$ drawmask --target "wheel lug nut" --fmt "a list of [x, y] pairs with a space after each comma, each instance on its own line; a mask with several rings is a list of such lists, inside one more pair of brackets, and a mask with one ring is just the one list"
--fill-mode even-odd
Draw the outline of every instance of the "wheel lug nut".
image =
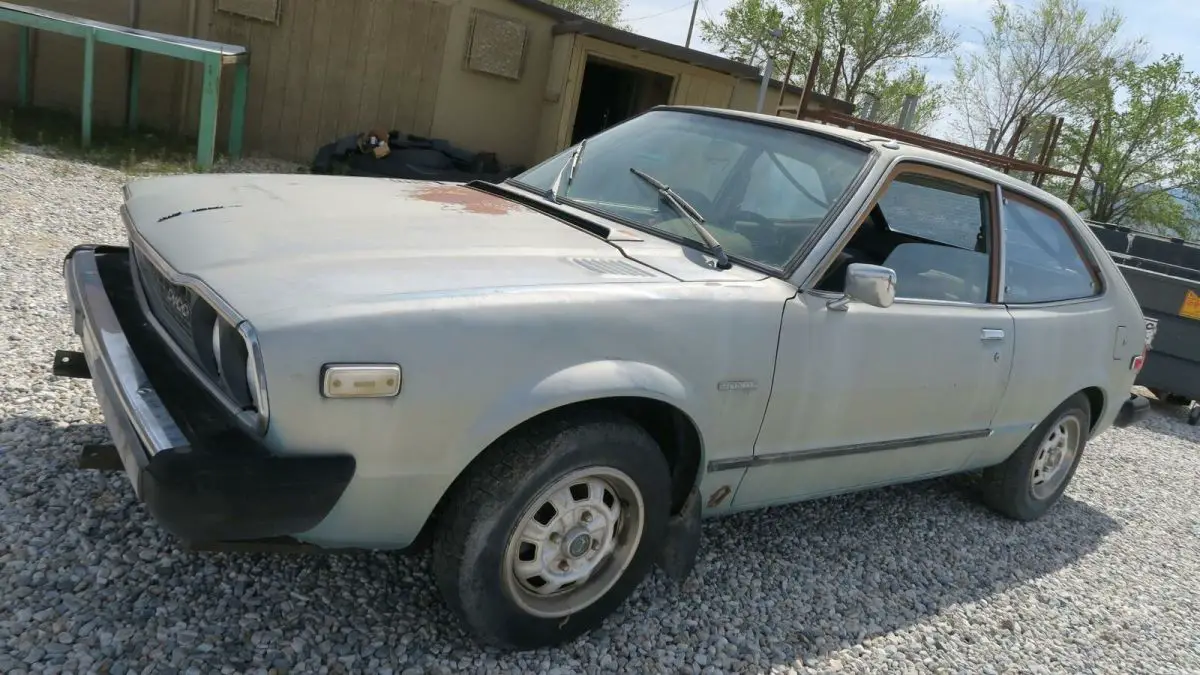
[[581, 515], [581, 520], [586, 523], [592, 521], [592, 514], [588, 511], [584, 511]]
[[601, 546], [601, 542], [597, 539], [593, 539], [591, 547], [593, 551], [598, 551]]
[[549, 534], [549, 540], [553, 543], [559, 543], [561, 540], [561, 535], [556, 532]]
[[558, 567], [561, 571], [568, 571], [570, 566], [567, 561], [564, 560], [559, 562]]

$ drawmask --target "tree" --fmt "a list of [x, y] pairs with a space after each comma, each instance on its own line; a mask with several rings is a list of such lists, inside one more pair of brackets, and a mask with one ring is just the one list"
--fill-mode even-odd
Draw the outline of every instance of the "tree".
[[[864, 104], [865, 94], [870, 93], [874, 99], [869, 115], [872, 120], [887, 124], [898, 124], [905, 97], [909, 95], [918, 97], [918, 106], [910, 128], [918, 132], [923, 132], [939, 119], [940, 112], [945, 99], [943, 87], [929, 82], [926, 72], [914, 66], [894, 75], [878, 70], [871, 73], [865, 78], [860, 91], [859, 102]], [[863, 110], [859, 114], [864, 115], [869, 111]]]
[[[1194, 213], [1200, 191], [1200, 77], [1184, 69], [1181, 56], [1165, 55], [1156, 62], [1143, 66], [1130, 63], [1119, 69], [1097, 97], [1100, 127], [1084, 172], [1084, 185], [1073, 206], [1095, 220], [1188, 234]], [[1069, 133], [1064, 126], [1065, 155], [1077, 164], [1091, 126], [1076, 125]], [[1065, 189], [1063, 180], [1056, 183], [1057, 192]]]
[[997, 147], [1004, 148], [1021, 118], [1063, 114], [1081, 106], [1093, 104], [1093, 92], [1101, 90], [1113, 72], [1132, 61], [1140, 61], [1144, 41], [1123, 42], [1117, 37], [1124, 20], [1115, 10], [1108, 9], [1095, 22], [1079, 4], [1079, 0], [1040, 0], [1036, 6], [1027, 9], [996, 0], [991, 12], [991, 31], [983, 35], [980, 49], [956, 57], [951, 101], [957, 115], [955, 126], [959, 136], [977, 147], [985, 146], [991, 129], [997, 129]]
[[[939, 56], [949, 52], [957, 42], [956, 35], [943, 29], [941, 12], [934, 0], [736, 0], [717, 21], [701, 21], [701, 36], [730, 58], [756, 65], [766, 56], [761, 48], [769, 30], [782, 30], [782, 37], [769, 43], [777, 60], [796, 52], [803, 67], [818, 44], [823, 47], [823, 57], [820, 82], [831, 83], [839, 49], [845, 48], [846, 53], [838, 89], [847, 100], [854, 102], [866, 84], [882, 85], [898, 72], [901, 82], [912, 83], [907, 66], [912, 59]], [[802, 66], [793, 78], [803, 80], [807, 72]]]
[[625, 7], [625, 0], [546, 0], [549, 4], [598, 22], [622, 28], [620, 20]]
[[719, 52], [734, 60], [756, 66], [764, 61], [769, 52], [761, 48], [771, 30], [779, 30], [783, 36], [773, 43], [773, 48], [769, 53], [776, 57], [800, 48], [801, 41], [793, 26], [789, 25], [791, 16], [787, 9], [772, 0], [737, 0], [722, 13], [720, 23], [705, 19], [700, 21], [700, 35], [707, 41], [715, 45]]

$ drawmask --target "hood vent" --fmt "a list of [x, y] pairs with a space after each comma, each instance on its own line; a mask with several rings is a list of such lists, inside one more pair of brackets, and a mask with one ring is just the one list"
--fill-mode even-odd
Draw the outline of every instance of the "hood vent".
[[595, 273], [608, 277], [625, 277], [644, 278], [656, 276], [650, 272], [642, 268], [622, 260], [595, 258], [570, 258], [569, 262]]

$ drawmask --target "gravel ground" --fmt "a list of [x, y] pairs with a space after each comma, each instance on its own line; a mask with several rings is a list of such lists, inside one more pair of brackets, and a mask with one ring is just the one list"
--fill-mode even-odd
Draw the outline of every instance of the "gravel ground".
[[[732, 517], [705, 524], [702, 558], [690, 583], [677, 590], [656, 573], [603, 629], [565, 648], [518, 655], [479, 650], [454, 626], [433, 592], [426, 558], [371, 553], [313, 557], [189, 553], [179, 550], [136, 503], [124, 476], [71, 469], [80, 444], [105, 442], [107, 435], [88, 382], [53, 378], [47, 368], [54, 348], [78, 348], [69, 326], [60, 273], [60, 258], [73, 243], [122, 241], [116, 215], [124, 175], [24, 150], [0, 154], [0, 489], [0, 673], [43, 672], [332, 672], [403, 673], [477, 671], [586, 673], [617, 670], [640, 673], [697, 672], [1200, 672], [1200, 430], [1184, 425], [1179, 408], [1160, 407], [1138, 428], [1111, 431], [1093, 443], [1064, 501], [1046, 520], [1025, 526], [998, 519], [969, 499], [965, 478], [936, 481]], [[272, 170], [261, 163], [231, 170]]]

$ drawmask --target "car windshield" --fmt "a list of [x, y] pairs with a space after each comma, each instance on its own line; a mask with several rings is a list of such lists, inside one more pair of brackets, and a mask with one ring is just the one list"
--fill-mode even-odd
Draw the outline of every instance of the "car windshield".
[[[557, 198], [678, 239], [702, 249], [707, 248], [696, 228], [653, 186], [630, 170], [635, 169], [670, 187], [703, 217], [704, 225], [730, 256], [782, 269], [802, 247], [863, 168], [869, 156], [868, 150], [804, 131], [709, 114], [672, 110], [659, 110], [644, 114], [589, 138], [570, 181], [561, 178]], [[574, 154], [574, 146], [512, 179], [517, 185], [546, 195]]]

